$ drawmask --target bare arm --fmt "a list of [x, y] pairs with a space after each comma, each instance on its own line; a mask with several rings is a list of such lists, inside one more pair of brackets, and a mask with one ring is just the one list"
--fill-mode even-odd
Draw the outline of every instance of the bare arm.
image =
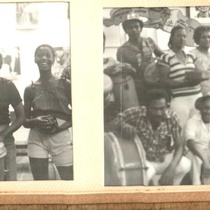
[[0, 138], [5, 139], [6, 137], [14, 132], [24, 123], [25, 119], [25, 115], [23, 106], [22, 102], [20, 103], [16, 106], [14, 108], [15, 113], [16, 117], [14, 121], [11, 124], [11, 125], [6, 128], [1, 134]]
[[182, 140], [180, 135], [173, 140], [175, 141], [174, 143], [175, 149], [173, 158], [170, 164], [165, 170], [162, 175], [159, 181], [159, 184], [162, 185], [172, 185], [173, 183], [174, 176], [176, 168], [178, 164], [181, 159], [183, 154], [184, 148], [183, 140]]
[[32, 100], [33, 92], [32, 92], [30, 87], [26, 87], [24, 94], [24, 107], [26, 118], [24, 125], [25, 128], [31, 128], [35, 126], [36, 124], [36, 118], [32, 118], [31, 115], [32, 104]]

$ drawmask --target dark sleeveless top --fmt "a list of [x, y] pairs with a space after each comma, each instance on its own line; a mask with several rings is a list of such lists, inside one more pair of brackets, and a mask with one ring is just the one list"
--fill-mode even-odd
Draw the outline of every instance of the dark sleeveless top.
[[70, 108], [71, 102], [71, 92], [70, 81], [66, 80], [67, 79], [58, 78], [54, 83], [50, 83], [49, 86], [45, 87], [42, 86], [33, 82], [31, 86], [33, 95], [32, 98], [33, 117], [36, 117], [42, 115], [46, 115], [51, 114], [56, 117], [67, 121], [71, 119], [71, 106]]

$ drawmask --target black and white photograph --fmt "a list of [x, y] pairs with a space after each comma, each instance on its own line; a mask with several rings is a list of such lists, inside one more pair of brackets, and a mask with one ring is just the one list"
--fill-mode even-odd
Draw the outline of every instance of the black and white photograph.
[[48, 180], [73, 180], [73, 154], [72, 121], [71, 72], [70, 33], [70, 2], [45, 2], [30, 2], [0, 3], [1, 38], [0, 41], [0, 146], [0, 181], [25, 181]]
[[[210, 50], [210, 20], [208, 16], [201, 18], [197, 11], [209, 11], [202, 6], [202, 10], [194, 7], [138, 7], [110, 8], [103, 8], [103, 53], [104, 101], [104, 186], [146, 186], [187, 185], [210, 185], [210, 179]], [[204, 24], [203, 18], [207, 19]]]

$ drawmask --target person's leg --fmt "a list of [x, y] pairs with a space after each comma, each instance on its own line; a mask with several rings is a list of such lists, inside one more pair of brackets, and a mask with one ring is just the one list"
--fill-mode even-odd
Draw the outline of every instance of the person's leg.
[[[67, 129], [63, 131], [51, 136], [50, 141], [50, 156], [51, 154], [53, 164], [55, 165], [57, 169], [61, 179], [66, 180], [73, 180], [73, 147], [71, 138], [70, 134], [69, 129]], [[58, 123], [58, 124], [63, 123], [63, 120], [57, 119]]]
[[154, 177], [156, 173], [155, 169], [152, 164], [148, 161], [146, 161], [145, 166], [147, 167], [146, 174], [146, 182], [148, 183], [145, 183], [145, 187], [146, 186], [150, 185], [151, 182], [151, 180], [154, 185], [153, 178]]
[[57, 169], [62, 180], [73, 180], [73, 166], [56, 166]]
[[201, 168], [202, 162], [200, 158], [192, 153], [192, 152], [189, 151], [187, 154], [187, 156], [189, 159], [190, 161], [191, 159], [191, 164], [190, 177], [193, 185], [201, 185], [201, 181], [200, 177], [201, 173]]
[[185, 175], [190, 171], [191, 167], [191, 163], [189, 159], [184, 156], [183, 156], [180, 161], [176, 168], [175, 174], [174, 178], [173, 185], [180, 185], [181, 182]]
[[[179, 185], [181, 182], [183, 178], [190, 170], [191, 164], [189, 159], [183, 156], [178, 164], [176, 168], [175, 173], [173, 184], [174, 185]], [[170, 165], [174, 155], [172, 153], [166, 155], [164, 162], [160, 163], [154, 162], [150, 162], [154, 168], [156, 172], [156, 174], [153, 179], [155, 185], [159, 185], [159, 180], [163, 173], [169, 165]]]
[[31, 171], [33, 176], [34, 180], [46, 180], [50, 179], [48, 177], [48, 162], [49, 164], [48, 158], [35, 158], [29, 157]]
[[16, 154], [16, 148], [14, 142], [13, 143], [6, 145], [5, 146], [7, 150], [7, 155], [5, 157], [5, 167], [7, 168], [5, 168], [7, 172], [6, 173], [6, 180], [9, 181], [16, 181], [17, 179], [17, 171]]

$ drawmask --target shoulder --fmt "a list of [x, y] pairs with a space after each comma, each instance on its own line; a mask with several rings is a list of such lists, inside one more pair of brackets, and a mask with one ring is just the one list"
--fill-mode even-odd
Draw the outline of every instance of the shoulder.
[[119, 47], [117, 51], [120, 52], [121, 52], [130, 46], [130, 45], [129, 41], [127, 41]]
[[141, 113], [146, 112], [146, 108], [145, 107], [135, 106], [137, 107], [132, 107], [127, 109], [122, 113], [127, 114], [137, 113], [141, 114], [143, 114]]
[[31, 84], [26, 86], [25, 89], [24, 93], [29, 95], [33, 93], [31, 92], [35, 92], [34, 91], [35, 86], [34, 83]]
[[9, 84], [14, 84], [11, 80], [1, 77], [0, 78], [0, 83], [2, 84], [6, 84], [11, 85]]
[[185, 54], [193, 59], [197, 59], [196, 58], [198, 54], [198, 53], [199, 52], [195, 53], [197, 51], [191, 51]]
[[71, 92], [71, 81], [65, 78], [59, 78], [58, 81], [58, 87], [60, 87], [64, 90], [66, 91], [64, 92]]

